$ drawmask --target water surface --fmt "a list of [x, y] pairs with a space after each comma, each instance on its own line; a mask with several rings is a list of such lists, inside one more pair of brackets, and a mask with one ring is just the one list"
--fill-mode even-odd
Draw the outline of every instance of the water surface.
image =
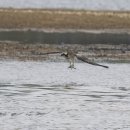
[[109, 0], [109, 2], [104, 0], [11, 0], [13, 1], [9, 0], [0, 0], [0, 7], [5, 7], [22, 8], [58, 8], [75, 9], [79, 9], [96, 10], [123, 10], [127, 11], [125, 10], [130, 10], [130, 1], [128, 0]]
[[8, 61], [0, 61], [0, 130], [5, 130], [68, 130], [126, 130], [130, 129], [130, 75], [130, 64], [115, 64], [101, 63], [107, 65], [111, 68], [106, 69], [99, 67], [92, 66], [84, 63], [77, 63], [76, 66], [77, 69], [72, 70], [67, 68], [69, 63], [39, 62], [30, 62]]

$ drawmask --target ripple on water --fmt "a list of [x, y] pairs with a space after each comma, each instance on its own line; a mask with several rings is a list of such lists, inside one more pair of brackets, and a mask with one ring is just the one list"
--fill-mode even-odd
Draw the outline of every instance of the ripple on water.
[[77, 63], [77, 69], [73, 71], [69, 70], [66, 63], [60, 63], [63, 67], [59, 66], [59, 63], [33, 62], [4, 62], [0, 64], [0, 69], [1, 73], [0, 78], [0, 129], [5, 130], [10, 128], [10, 130], [20, 129], [24, 130], [45, 129], [61, 129], [65, 130], [67, 129], [76, 130], [74, 129], [83, 130], [89, 129], [92, 130], [99, 129], [103, 130], [108, 129], [114, 129], [129, 130], [130, 126], [129, 124], [130, 110], [130, 94], [129, 79], [130, 75], [129, 64], [110, 64], [110, 69], [106, 70], [101, 68], [95, 67], [80, 63]]

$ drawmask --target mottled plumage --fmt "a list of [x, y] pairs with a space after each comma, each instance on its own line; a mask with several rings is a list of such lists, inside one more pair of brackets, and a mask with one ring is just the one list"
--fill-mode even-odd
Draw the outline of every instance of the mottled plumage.
[[58, 51], [60, 52], [55, 52], [41, 53], [42, 55], [53, 54], [57, 54], [58, 53], [62, 55], [60, 56], [63, 56], [68, 60], [70, 64], [69, 68], [74, 69], [75, 69], [74, 65], [75, 59], [76, 57], [79, 61], [80, 60], [89, 64], [102, 67], [106, 68], [110, 68], [108, 66], [102, 65], [94, 62], [88, 59], [87, 57], [78, 55], [77, 53], [78, 52], [70, 49], [66, 49], [68, 50], [66, 52], [62, 52]]

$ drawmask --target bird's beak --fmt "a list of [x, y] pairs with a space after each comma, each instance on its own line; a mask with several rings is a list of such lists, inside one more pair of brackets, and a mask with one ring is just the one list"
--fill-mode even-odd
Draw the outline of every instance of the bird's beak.
[[61, 56], [67, 56], [67, 53], [62, 53]]

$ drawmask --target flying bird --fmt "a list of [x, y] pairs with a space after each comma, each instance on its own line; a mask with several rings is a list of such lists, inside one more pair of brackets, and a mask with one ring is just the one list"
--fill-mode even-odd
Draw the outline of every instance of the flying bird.
[[74, 50], [69, 49], [68, 48], [66, 52], [64, 52], [58, 51], [54, 52], [40, 53], [40, 55], [56, 54], [59, 54], [64, 57], [68, 60], [70, 65], [69, 66], [68, 68], [75, 69], [76, 69], [74, 65], [75, 61], [76, 58], [81, 61], [85, 62], [89, 64], [102, 67], [106, 68], [110, 68], [108, 66], [102, 65], [92, 61], [86, 57], [84, 56], [78, 55], [78, 52]]

